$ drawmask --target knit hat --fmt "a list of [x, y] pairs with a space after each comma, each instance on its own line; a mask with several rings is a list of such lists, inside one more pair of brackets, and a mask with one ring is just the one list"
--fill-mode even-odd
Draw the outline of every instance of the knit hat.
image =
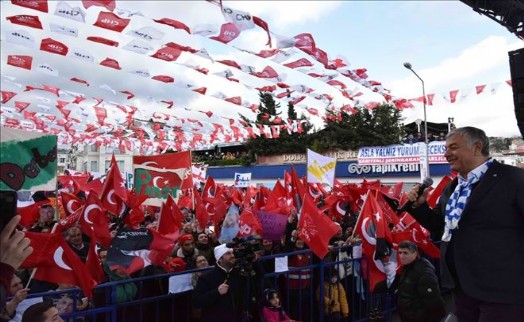
[[222, 244], [220, 245], [215, 247], [214, 250], [214, 255], [217, 262], [218, 262], [223, 255], [229, 251], [233, 251], [233, 249], [226, 246], [226, 244]]
[[185, 234], [180, 237], [179, 237], [178, 241], [179, 245], [183, 245], [185, 243], [189, 241], [193, 242], [194, 240], [194, 239], [193, 235], [189, 234]]

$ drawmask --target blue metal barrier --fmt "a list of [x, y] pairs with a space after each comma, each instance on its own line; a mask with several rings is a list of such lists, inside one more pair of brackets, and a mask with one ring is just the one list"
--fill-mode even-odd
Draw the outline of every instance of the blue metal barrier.
[[[288, 314], [292, 313], [291, 318], [302, 321], [330, 321], [329, 316], [325, 315], [326, 309], [324, 302], [317, 299], [324, 299], [324, 282], [335, 274], [342, 275], [340, 281], [347, 296], [349, 308], [349, 322], [369, 321], [370, 312], [377, 310], [385, 317], [380, 321], [391, 321], [394, 299], [391, 294], [370, 294], [367, 281], [362, 279], [360, 269], [361, 258], [354, 259], [332, 260], [316, 261], [312, 254], [312, 262], [307, 266], [291, 268], [281, 272], [266, 272], [260, 280], [259, 290], [269, 287], [275, 288], [279, 292], [282, 304]], [[65, 321], [118, 322], [123, 321], [128, 322], [198, 321], [196, 313], [191, 303], [192, 290], [185, 291], [181, 293], [173, 294], [168, 291], [170, 277], [204, 271], [212, 268], [206, 268], [167, 274], [155, 275], [105, 283], [97, 286], [94, 290], [94, 295], [89, 308], [83, 311], [78, 311], [75, 306], [82, 292], [78, 289], [32, 294], [28, 297], [60, 297], [66, 293], [73, 301], [71, 312], [63, 316]], [[118, 303], [117, 298], [117, 289], [129, 283], [134, 283], [137, 287], [137, 292], [134, 299]], [[307, 277], [308, 287], [294, 290], [290, 289], [290, 275], [297, 275], [304, 270], [311, 270]], [[282, 253], [261, 257], [258, 261], [273, 261], [278, 257], [289, 256], [311, 255], [311, 250], [302, 250], [290, 253]], [[257, 322], [261, 320], [260, 303], [258, 302], [252, 306], [251, 321]], [[260, 294], [252, 294], [246, 291], [245, 295], [250, 299], [254, 298], [261, 299]], [[333, 252], [344, 251], [346, 247], [334, 248]]]

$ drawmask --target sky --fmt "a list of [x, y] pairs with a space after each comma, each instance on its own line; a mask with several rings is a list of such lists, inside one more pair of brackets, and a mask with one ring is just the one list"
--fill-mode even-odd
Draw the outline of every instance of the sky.
[[[369, 79], [378, 81], [397, 98], [414, 98], [422, 96], [421, 82], [402, 63], [409, 62], [425, 82], [425, 92], [436, 94], [433, 104], [427, 107], [427, 122], [446, 123], [451, 116], [458, 127], [472, 125], [484, 129], [489, 136], [520, 137], [516, 122], [511, 87], [504, 82], [510, 79], [508, 52], [523, 47], [523, 42], [497, 23], [476, 13], [469, 7], [458, 1], [223, 1], [224, 6], [247, 12], [266, 21], [274, 39], [279, 35], [290, 38], [301, 33], [312, 33], [318, 47], [327, 52], [332, 60], [340, 55], [350, 62], [349, 69], [366, 68]], [[258, 103], [257, 92], [210, 74], [223, 71], [226, 66], [184, 52], [175, 63], [169, 63], [121, 49], [85, 41], [85, 36], [100, 36], [119, 41], [121, 47], [132, 39], [126, 31], [152, 25], [167, 35], [160, 41], [152, 42], [155, 49], [171, 40], [197, 49], [206, 48], [215, 59], [232, 59], [259, 69], [274, 63], [237, 50], [241, 48], [256, 52], [266, 48], [267, 34], [258, 27], [242, 32], [238, 38], [226, 45], [151, 22], [150, 18], [160, 19], [166, 17], [182, 21], [192, 28], [200, 24], [212, 24], [219, 27], [225, 21], [219, 7], [205, 1], [117, 1], [117, 8], [142, 13], [131, 17], [132, 23], [120, 34], [92, 26], [101, 8], [95, 7], [84, 9], [80, 1], [66, 1], [73, 7], [81, 7], [86, 13], [86, 24], [52, 15], [57, 2], [49, 2], [50, 15], [41, 15], [36, 11], [12, 5], [9, 1], [1, 1], [2, 30], [26, 30], [38, 40], [50, 36], [67, 44], [71, 47], [89, 50], [97, 62], [107, 57], [117, 58], [124, 70], [146, 68], [151, 75], [172, 74], [179, 82], [208, 86], [208, 94], [204, 96], [174, 86], [127, 73], [85, 63], [73, 58], [43, 53], [36, 48], [30, 48], [6, 43], [3, 31], [1, 46], [2, 90], [15, 90], [16, 84], [47, 83], [92, 97], [102, 97], [108, 102], [122, 103], [122, 97], [111, 93], [112, 90], [128, 89], [136, 94], [132, 104], [143, 107], [140, 116], [146, 119], [155, 111], [177, 116], [202, 120], [207, 127], [203, 132], [210, 131], [211, 123], [228, 124], [221, 116], [232, 117], [238, 113], [253, 118], [255, 114], [245, 107], [227, 103], [210, 95], [223, 93], [227, 97], [241, 95], [243, 102]], [[52, 79], [47, 75], [6, 65], [7, 54], [33, 55], [35, 61], [48, 63], [60, 71], [60, 77]], [[334, 105], [343, 106], [344, 101], [332, 88], [295, 70], [281, 68], [288, 75], [284, 82], [309, 86], [319, 93], [329, 93], [335, 96]], [[11, 24], [4, 18], [15, 14], [38, 14], [45, 26], [43, 31]], [[59, 114], [52, 107], [48, 97], [41, 93], [28, 92], [18, 97], [33, 103], [45, 112]], [[46, 26], [51, 22], [78, 28], [81, 36], [76, 38], [50, 32]], [[384, 98], [345, 78], [339, 78], [347, 83], [349, 89], [363, 92], [362, 101], [376, 101]], [[405, 124], [423, 118], [423, 105], [415, 102], [415, 108], [403, 110]], [[266, 83], [233, 69], [234, 76], [252, 88]], [[91, 121], [94, 116], [86, 107], [73, 111], [73, 115]], [[92, 81], [96, 86], [87, 87], [68, 81], [73, 76]], [[208, 77], [187, 68], [183, 64], [196, 65], [210, 69]], [[450, 104], [445, 98], [451, 90], [460, 90], [456, 103]], [[309, 97], [303, 101], [303, 106], [313, 106], [322, 111], [323, 105]], [[175, 100], [175, 109], [167, 109], [160, 99]], [[487, 85], [483, 94], [475, 95], [476, 85]], [[123, 116], [108, 108], [109, 115], [119, 120]], [[322, 123], [320, 117], [311, 116], [312, 120], [319, 127]], [[215, 114], [209, 119], [202, 111], [211, 111]], [[290, 61], [306, 55], [300, 51]], [[190, 124], [184, 123], [182, 129], [191, 130]], [[3, 107], [12, 107], [13, 101]]]

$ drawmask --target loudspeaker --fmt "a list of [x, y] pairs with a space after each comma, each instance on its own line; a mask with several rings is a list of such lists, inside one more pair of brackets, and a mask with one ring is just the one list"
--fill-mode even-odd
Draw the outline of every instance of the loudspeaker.
[[517, 50], [508, 52], [509, 59], [512, 83], [513, 96], [515, 108], [515, 113], [517, 121], [518, 126], [521, 134], [524, 138], [524, 48], [522, 48]]

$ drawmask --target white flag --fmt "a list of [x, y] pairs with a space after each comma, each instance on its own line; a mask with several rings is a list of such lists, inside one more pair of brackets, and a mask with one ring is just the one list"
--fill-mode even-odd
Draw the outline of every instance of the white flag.
[[85, 50], [83, 49], [74, 48], [76, 49], [72, 49], [68, 54], [68, 56], [74, 57], [81, 60], [93, 63], [94, 61], [94, 56]]
[[26, 31], [24, 30], [15, 30], [13, 31], [6, 31], [6, 36], [5, 41], [10, 43], [14, 43], [20, 45], [31, 48], [35, 48], [35, 41], [33, 36]]
[[242, 11], [223, 6], [222, 12], [226, 21], [231, 22], [237, 27], [239, 31], [255, 28], [255, 24], [252, 17], [249, 13]]
[[295, 49], [291, 48], [291, 49], [284, 51], [286, 50], [279, 50], [278, 52], [271, 60], [278, 63], [281, 63], [285, 61], [298, 52]]
[[307, 152], [307, 179], [308, 183], [318, 183], [327, 184], [333, 187], [335, 176], [336, 158], [332, 158], [324, 156], [313, 151], [308, 149]]
[[158, 40], [162, 39], [165, 34], [162, 32], [152, 27], [148, 26], [135, 30], [129, 31], [127, 34], [131, 35], [140, 39], [143, 39], [149, 41], [154, 40]]
[[149, 78], [151, 77], [149, 71], [145, 69], [135, 69], [137, 70], [132, 70], [129, 72], [140, 76]]
[[203, 37], [208, 37], [206, 36], [217, 34], [219, 30], [219, 26], [211, 24], [201, 24], [194, 26], [192, 29], [192, 34], [194, 34], [199, 35]]
[[50, 23], [50, 28], [52, 32], [54, 32], [70, 36], [77, 37], [78, 37], [78, 29], [65, 26], [52, 23]]
[[131, 51], [141, 54], [145, 54], [154, 49], [153, 48], [149, 43], [136, 39], [134, 39], [122, 48]]
[[214, 59], [213, 59], [205, 48], [203, 48], [194, 53], [194, 55], [196, 55], [210, 60], [214, 63], [215, 62]]
[[41, 64], [37, 64], [36, 69], [37, 70], [43, 73], [53, 76], [57, 77], [59, 74], [58, 70], [57, 70], [48, 64], [46, 63], [39, 63]]
[[235, 177], [234, 182], [235, 187], [249, 187], [252, 173], [235, 173]]
[[55, 15], [56, 15], [70, 19], [80, 22], [85, 22], [85, 12], [79, 7], [72, 7], [67, 3], [63, 1], [60, 1], [57, 5], [55, 11]]

